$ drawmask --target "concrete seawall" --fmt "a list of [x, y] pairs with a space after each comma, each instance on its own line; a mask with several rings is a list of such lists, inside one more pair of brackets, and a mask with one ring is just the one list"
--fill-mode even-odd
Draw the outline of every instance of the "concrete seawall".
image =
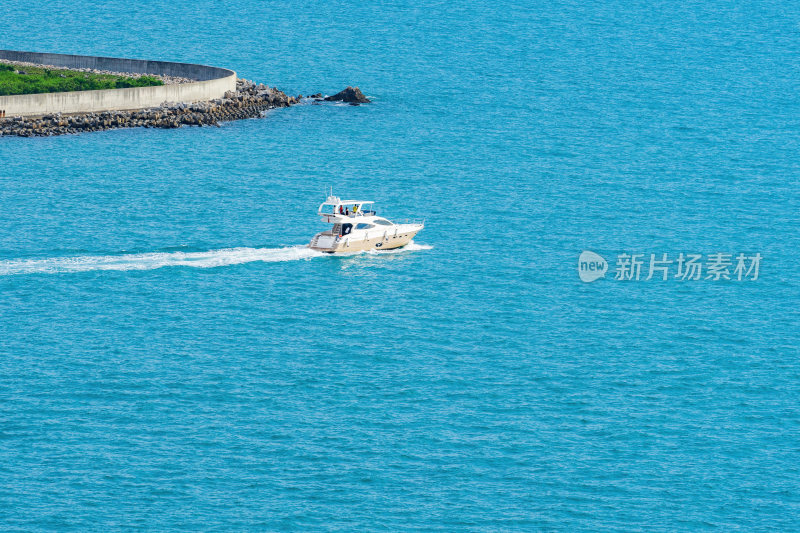
[[0, 50], [0, 60], [20, 61], [72, 68], [85, 68], [130, 73], [144, 73], [189, 78], [199, 81], [183, 84], [134, 88], [6, 96], [0, 96], [0, 112], [5, 111], [5, 117], [22, 116], [37, 116], [56, 113], [89, 113], [107, 111], [143, 109], [158, 106], [164, 102], [186, 102], [207, 101], [223, 97], [227, 91], [236, 91], [236, 72], [227, 69], [195, 64], [102, 57]]

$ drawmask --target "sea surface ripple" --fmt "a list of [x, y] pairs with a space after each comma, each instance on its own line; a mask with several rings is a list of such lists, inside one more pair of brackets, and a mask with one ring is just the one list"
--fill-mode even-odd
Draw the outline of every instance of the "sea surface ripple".
[[[120, 130], [57, 138], [0, 139], [0, 530], [438, 531], [787, 531], [800, 530], [800, 404], [798, 237], [800, 146], [800, 13], [787, 4], [722, 2], [420, 1], [296, 4], [254, 1], [4, 1], [1, 48], [201, 62], [235, 69], [240, 76], [304, 95], [357, 84], [375, 103], [362, 106], [302, 105], [214, 128]], [[410, 252], [321, 257], [302, 247], [324, 227], [314, 214], [329, 185], [342, 196], [371, 199], [388, 218], [426, 217], [427, 225]], [[764, 256], [758, 281], [579, 281], [576, 266], [580, 252], [592, 249], [613, 263], [619, 253], [759, 253]]]

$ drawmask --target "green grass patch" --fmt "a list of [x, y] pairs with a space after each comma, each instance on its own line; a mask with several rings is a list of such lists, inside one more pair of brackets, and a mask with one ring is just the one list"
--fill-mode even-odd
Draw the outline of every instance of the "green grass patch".
[[152, 76], [142, 76], [137, 78], [122, 76], [90, 73], [58, 69], [48, 69], [39, 67], [17, 66], [0, 62], [0, 96], [30, 94], [127, 88], [134, 87], [159, 86], [163, 85], [163, 81]]

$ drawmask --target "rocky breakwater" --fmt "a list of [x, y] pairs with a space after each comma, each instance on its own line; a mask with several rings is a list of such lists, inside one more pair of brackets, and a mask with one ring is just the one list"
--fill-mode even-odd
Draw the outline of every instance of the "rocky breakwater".
[[246, 80], [237, 80], [237, 91], [226, 93], [224, 98], [206, 102], [184, 103], [165, 103], [156, 108], [127, 111], [113, 111], [76, 115], [51, 114], [40, 117], [18, 117], [0, 118], [0, 136], [4, 135], [30, 137], [37, 136], [48, 136], [105, 130], [117, 128], [145, 127], [152, 128], [178, 128], [182, 126], [215, 126], [222, 122], [242, 119], [262, 117], [267, 110], [295, 105], [301, 100], [302, 94], [296, 97], [288, 96], [282, 91]]

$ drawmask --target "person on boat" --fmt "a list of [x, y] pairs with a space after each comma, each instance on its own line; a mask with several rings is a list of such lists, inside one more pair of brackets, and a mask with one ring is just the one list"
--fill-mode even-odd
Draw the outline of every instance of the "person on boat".
[[344, 214], [343, 206], [341, 205], [339, 205], [339, 214]]

